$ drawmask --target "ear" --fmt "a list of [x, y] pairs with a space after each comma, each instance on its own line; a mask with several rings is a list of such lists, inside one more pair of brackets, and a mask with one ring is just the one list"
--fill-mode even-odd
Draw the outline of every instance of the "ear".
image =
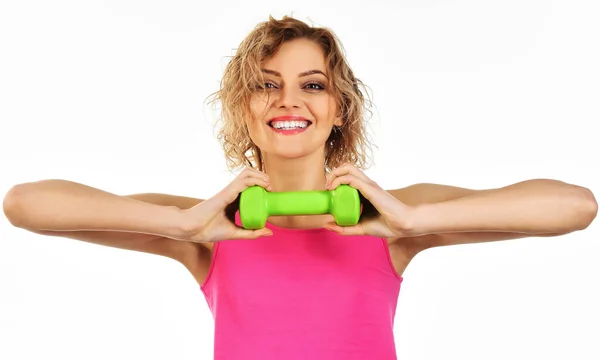
[[342, 126], [344, 123], [343, 115], [339, 105], [336, 104], [335, 107], [335, 114], [336, 114], [333, 120], [333, 125], [338, 126]]
[[342, 119], [341, 115], [339, 111], [334, 118], [333, 124], [337, 126], [342, 126], [344, 124], [343, 117]]

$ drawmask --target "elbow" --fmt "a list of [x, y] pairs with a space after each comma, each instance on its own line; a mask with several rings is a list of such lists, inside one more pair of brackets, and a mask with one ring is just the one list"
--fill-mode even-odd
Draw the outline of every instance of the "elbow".
[[23, 199], [28, 189], [27, 184], [20, 184], [12, 186], [5, 195], [3, 201], [3, 211], [6, 218], [13, 226], [21, 228], [26, 228], [27, 218]]
[[574, 230], [583, 230], [587, 228], [593, 222], [597, 215], [598, 211], [598, 204], [596, 199], [592, 191], [586, 188], [582, 187], [578, 187], [579, 195], [576, 203], [578, 209], [577, 213], [579, 214], [576, 229]]

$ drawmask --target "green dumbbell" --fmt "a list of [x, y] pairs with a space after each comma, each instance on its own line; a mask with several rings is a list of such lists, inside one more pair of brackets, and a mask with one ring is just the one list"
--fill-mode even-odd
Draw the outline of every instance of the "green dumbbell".
[[239, 209], [242, 226], [246, 229], [259, 229], [264, 227], [269, 216], [286, 215], [309, 215], [332, 214], [337, 224], [341, 226], [349, 226], [358, 224], [360, 216], [360, 200], [358, 190], [348, 185], [343, 184], [333, 190], [313, 191], [270, 192], [259, 186], [251, 186], [241, 192]]

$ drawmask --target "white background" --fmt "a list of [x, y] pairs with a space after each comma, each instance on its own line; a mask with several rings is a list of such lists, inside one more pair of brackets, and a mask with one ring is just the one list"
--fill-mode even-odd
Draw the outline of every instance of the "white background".
[[[589, 187], [600, 198], [598, 130], [600, 90], [599, 5], [594, 1], [404, 1], [334, 2], [317, 1], [213, 2], [207, 6], [198, 1], [36, 1], [4, 1], [0, 6], [0, 191], [4, 194], [13, 184], [51, 178], [72, 180], [122, 195], [143, 192], [160, 192], [203, 198], [209, 197], [236, 175], [228, 172], [212, 126], [215, 116], [203, 100], [216, 89], [228, 57], [258, 22], [287, 14], [332, 28], [342, 40], [355, 73], [372, 88], [376, 110], [369, 127], [376, 144], [375, 164], [366, 174], [388, 189], [424, 181], [482, 189], [502, 186], [532, 178], [553, 178]], [[398, 356], [402, 359], [600, 359], [599, 221], [586, 230], [557, 238], [535, 238], [433, 249], [420, 254], [407, 269], [398, 305], [395, 330]], [[211, 359], [213, 320], [198, 285], [181, 265], [164, 258], [65, 239], [37, 235], [15, 228], [4, 217], [0, 218], [0, 359]]]

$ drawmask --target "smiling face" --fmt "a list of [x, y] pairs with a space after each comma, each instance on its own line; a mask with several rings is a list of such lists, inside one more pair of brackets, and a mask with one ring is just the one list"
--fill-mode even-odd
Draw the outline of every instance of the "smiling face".
[[334, 125], [341, 126], [343, 121], [337, 116], [338, 112], [335, 95], [330, 88], [330, 78], [328, 80], [324, 52], [318, 44], [310, 40], [301, 38], [285, 42], [272, 57], [264, 61], [261, 67], [265, 82], [253, 94], [250, 101], [250, 118], [246, 119], [249, 134], [253, 142], [260, 148], [264, 160], [268, 162], [270, 158], [286, 158], [317, 157], [322, 161], [325, 155], [325, 145]]
[[[311, 26], [304, 22], [285, 15], [281, 20], [272, 18], [257, 25], [239, 45], [235, 54], [227, 64], [218, 90], [210, 96], [210, 103], [221, 109], [218, 119], [220, 127], [217, 137], [224, 151], [228, 169], [235, 170], [248, 165], [264, 172], [266, 163], [272, 163], [271, 171], [289, 167], [299, 169], [313, 168], [315, 172], [324, 165], [327, 171], [344, 163], [351, 163], [362, 169], [369, 167], [371, 144], [366, 128], [366, 121], [371, 114], [367, 87], [354, 74], [347, 61], [342, 47], [334, 33], [330, 29]], [[300, 122], [270, 123], [276, 116], [281, 120], [303, 120]], [[304, 130], [286, 130], [293, 127], [303, 128]], [[332, 131], [334, 125], [341, 127]]]

